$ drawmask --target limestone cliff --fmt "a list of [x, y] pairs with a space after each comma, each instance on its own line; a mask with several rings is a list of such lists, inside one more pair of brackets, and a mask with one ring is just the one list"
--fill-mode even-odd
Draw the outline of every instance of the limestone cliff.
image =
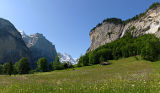
[[156, 3], [151, 6], [150, 7], [147, 11], [138, 15], [131, 19], [124, 21], [123, 21], [120, 19], [112, 18], [104, 20], [103, 23], [98, 25], [94, 28], [93, 28], [89, 34], [91, 39], [91, 45], [89, 49], [87, 50], [90, 51], [94, 50], [98, 47], [111, 42], [118, 39], [119, 38], [123, 37], [127, 32], [131, 32], [131, 34], [135, 37], [137, 37], [146, 34], [154, 34], [158, 37], [160, 37], [160, 3]]

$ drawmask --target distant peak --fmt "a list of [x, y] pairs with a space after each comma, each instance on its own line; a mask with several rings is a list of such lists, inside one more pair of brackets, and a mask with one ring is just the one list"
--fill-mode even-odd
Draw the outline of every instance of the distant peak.
[[72, 56], [66, 53], [61, 54], [60, 52], [60, 62], [64, 63], [62, 62], [68, 62], [68, 61], [72, 63], [72, 64], [76, 64], [77, 63], [76, 58], [72, 58]]
[[42, 35], [44, 34], [39, 33], [31, 34], [32, 35], [27, 35], [24, 31], [20, 30], [19, 31], [23, 38], [24, 37], [35, 37], [42, 38], [46, 38]]
[[25, 37], [29, 36], [27, 35], [26, 34], [24, 31], [21, 30], [18, 30], [19, 32], [22, 36], [22, 38]]
[[24, 33], [25, 35], [25, 32], [21, 30], [18, 31], [23, 35]]
[[30, 35], [30, 37], [44, 37], [43, 34], [39, 33], [35, 33], [35, 34]]

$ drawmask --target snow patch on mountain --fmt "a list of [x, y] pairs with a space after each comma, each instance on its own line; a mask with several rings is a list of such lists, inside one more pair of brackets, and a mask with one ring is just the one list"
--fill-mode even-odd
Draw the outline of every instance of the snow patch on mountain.
[[77, 58], [72, 58], [72, 56], [66, 53], [61, 54], [60, 52], [60, 62], [65, 63], [63, 62], [68, 62], [68, 61], [72, 63], [73, 65], [76, 64], [77, 64]]
[[20, 34], [21, 34], [22, 38], [26, 37], [30, 37], [27, 35], [26, 35], [24, 31], [19, 30]]

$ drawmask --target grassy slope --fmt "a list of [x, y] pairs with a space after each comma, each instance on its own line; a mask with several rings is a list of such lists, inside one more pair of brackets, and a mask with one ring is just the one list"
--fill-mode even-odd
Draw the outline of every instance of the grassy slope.
[[39, 73], [32, 75], [26, 75], [18, 76], [20, 75], [12, 76], [0, 76], [0, 92], [3, 93], [158, 93], [160, 90], [160, 62], [152, 63], [147, 61], [141, 60], [137, 60], [133, 57], [129, 57], [131, 58], [116, 60], [112, 60], [113, 64], [108, 66], [103, 66], [97, 65], [86, 67], [76, 68], [75, 70], [69, 69], [71, 70], [56, 71], [44, 73]]

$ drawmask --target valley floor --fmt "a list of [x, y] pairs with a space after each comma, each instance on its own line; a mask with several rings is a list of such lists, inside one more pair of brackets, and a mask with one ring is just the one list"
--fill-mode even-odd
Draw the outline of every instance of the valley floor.
[[160, 91], [160, 62], [154, 62], [154, 63], [142, 60], [139, 57], [139, 60], [133, 57], [129, 57], [131, 58], [125, 58], [118, 60], [112, 60], [110, 61], [114, 64], [106, 66], [97, 65], [85, 67], [78, 68], [67, 70], [57, 71], [42, 73], [38, 73], [31, 75], [26, 75], [0, 76], [0, 93], [159, 93]]

